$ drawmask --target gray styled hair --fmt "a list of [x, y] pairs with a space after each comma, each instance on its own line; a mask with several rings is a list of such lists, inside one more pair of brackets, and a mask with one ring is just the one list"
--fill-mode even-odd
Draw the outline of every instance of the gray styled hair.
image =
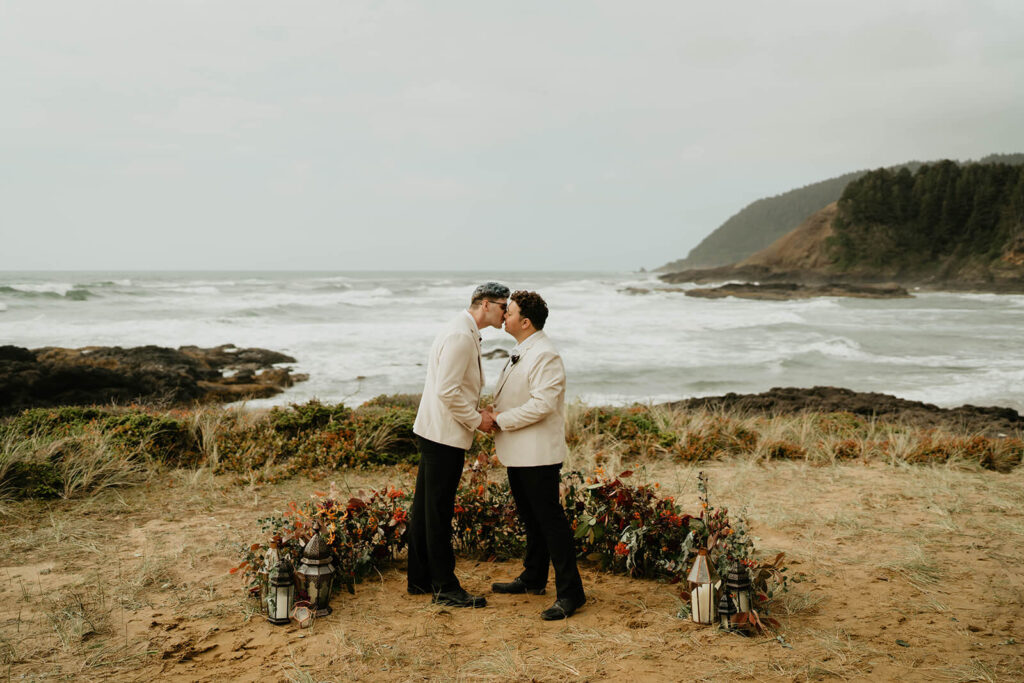
[[477, 287], [473, 292], [471, 299], [471, 306], [475, 306], [485, 299], [507, 299], [510, 293], [510, 289], [502, 284], [491, 281], [483, 284]]

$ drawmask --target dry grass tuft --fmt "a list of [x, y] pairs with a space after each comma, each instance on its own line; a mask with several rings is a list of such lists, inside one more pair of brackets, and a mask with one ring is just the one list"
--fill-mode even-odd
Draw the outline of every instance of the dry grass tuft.
[[902, 577], [921, 592], [926, 592], [937, 584], [942, 576], [944, 571], [933, 558], [927, 556], [919, 546], [911, 546], [896, 554], [897, 558], [883, 563], [879, 566]]

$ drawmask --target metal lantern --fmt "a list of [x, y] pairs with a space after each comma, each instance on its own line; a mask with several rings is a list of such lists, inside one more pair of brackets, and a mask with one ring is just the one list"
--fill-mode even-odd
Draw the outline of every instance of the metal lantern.
[[292, 565], [286, 560], [279, 559], [269, 572], [266, 602], [267, 602], [267, 618], [270, 623], [277, 625], [288, 624], [295, 597], [295, 586], [292, 574]]
[[732, 615], [737, 612], [732, 599], [728, 591], [722, 591], [717, 607], [718, 617], [720, 622], [720, 626], [723, 630], [730, 631], [734, 628], [731, 619]]
[[745, 567], [737, 563], [727, 576], [725, 587], [735, 605], [737, 613], [750, 613], [752, 602], [751, 598], [752, 592], [752, 586], [748, 571]]
[[260, 601], [265, 605], [268, 592], [270, 570], [279, 562], [280, 556], [279, 548], [281, 540], [280, 535], [275, 535], [272, 539], [264, 555], [262, 564], [257, 573], [259, 594]]
[[330, 549], [320, 534], [320, 524], [314, 521], [313, 528], [313, 536], [305, 546], [298, 572], [304, 584], [310, 602], [315, 609], [315, 616], [319, 617], [328, 615], [332, 611], [329, 605], [333, 580], [335, 572]]
[[700, 549], [688, 576], [688, 581], [691, 587], [691, 616], [694, 622], [705, 624], [712, 624], [715, 618], [716, 602], [716, 584], [720, 583], [715, 569], [709, 558], [707, 549]]

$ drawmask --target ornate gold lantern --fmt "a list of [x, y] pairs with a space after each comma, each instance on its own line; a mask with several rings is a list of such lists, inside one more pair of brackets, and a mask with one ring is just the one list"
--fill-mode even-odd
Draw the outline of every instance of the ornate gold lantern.
[[717, 592], [716, 587], [719, 581], [716, 571], [708, 555], [708, 550], [701, 548], [688, 575], [688, 580], [691, 590], [691, 617], [695, 623], [710, 624], [715, 620], [717, 603], [716, 596]]
[[309, 601], [315, 609], [315, 617], [327, 616], [332, 610], [329, 604], [335, 570], [332, 561], [332, 555], [329, 547], [320, 534], [320, 526], [318, 522], [313, 522], [313, 535], [304, 548], [298, 573], [304, 584]]

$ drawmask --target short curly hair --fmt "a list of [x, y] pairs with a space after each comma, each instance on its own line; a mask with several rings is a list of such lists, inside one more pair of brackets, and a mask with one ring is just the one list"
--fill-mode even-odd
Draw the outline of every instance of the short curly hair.
[[535, 329], [542, 330], [546, 322], [548, 315], [548, 308], [546, 302], [538, 293], [531, 291], [519, 290], [512, 293], [509, 298], [517, 304], [520, 310], [520, 316], [529, 319]]

